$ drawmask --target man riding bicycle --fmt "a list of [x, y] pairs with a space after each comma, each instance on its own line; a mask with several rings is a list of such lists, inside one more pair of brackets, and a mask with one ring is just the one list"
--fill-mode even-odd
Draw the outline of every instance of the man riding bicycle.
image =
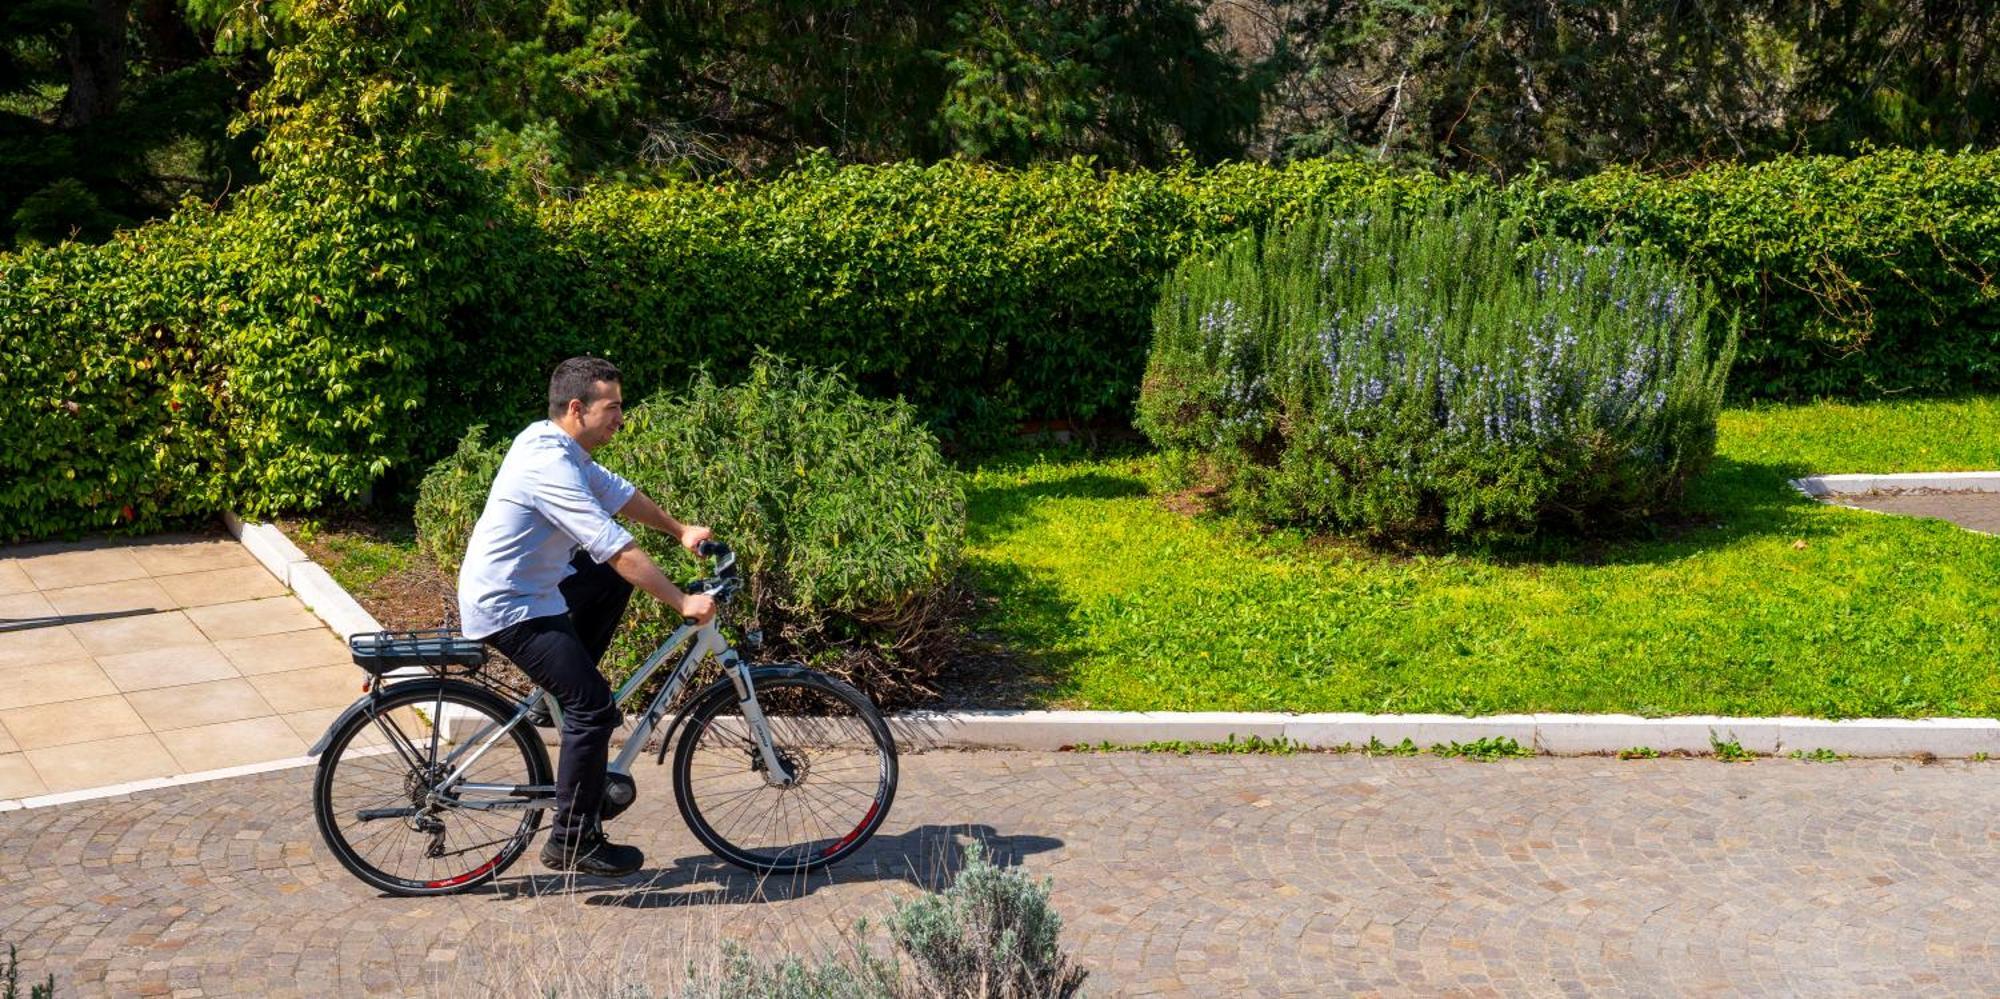
[[619, 371], [606, 360], [574, 356], [556, 367], [549, 386], [549, 419], [532, 424], [513, 440], [473, 530], [457, 584], [463, 634], [495, 647], [558, 701], [562, 716], [555, 819], [540, 859], [551, 869], [601, 876], [629, 875], [644, 863], [640, 848], [607, 842], [600, 825], [610, 737], [621, 719], [609, 682], [597, 668], [636, 585], [689, 619], [705, 623], [716, 611], [710, 596], [681, 592], [613, 517], [621, 517], [669, 534], [691, 551], [712, 535], [708, 527], [680, 523], [625, 479], [597, 464], [591, 455], [620, 429], [624, 417]]

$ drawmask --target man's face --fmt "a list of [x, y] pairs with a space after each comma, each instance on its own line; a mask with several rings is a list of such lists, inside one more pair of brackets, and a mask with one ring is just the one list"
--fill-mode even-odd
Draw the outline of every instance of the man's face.
[[592, 451], [609, 441], [622, 426], [623, 418], [622, 392], [619, 382], [598, 381], [593, 384], [592, 395], [596, 397], [588, 405], [576, 400], [571, 402], [571, 412], [581, 425], [575, 439], [588, 451]]

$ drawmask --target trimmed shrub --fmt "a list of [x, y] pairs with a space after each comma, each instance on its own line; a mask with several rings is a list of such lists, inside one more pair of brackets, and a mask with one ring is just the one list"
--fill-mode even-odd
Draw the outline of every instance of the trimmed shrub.
[[0, 256], [0, 391], [8, 397], [0, 415], [0, 501], [0, 544], [90, 530], [152, 528], [171, 518], [212, 511], [224, 500], [219, 475], [227, 460], [220, 424], [227, 367], [217, 356], [201, 313], [212, 267], [199, 212], [189, 207], [175, 220], [92, 247], [69, 245]]
[[[547, 372], [563, 357], [586, 352], [612, 358], [635, 384], [664, 384], [694, 367], [739, 373], [760, 349], [806, 365], [839, 365], [865, 395], [906, 399], [929, 429], [955, 447], [981, 447], [1024, 419], [1124, 421], [1133, 412], [1160, 281], [1180, 262], [1241, 234], [1354, 211], [1379, 196], [1410, 205], [1455, 205], [1493, 192], [1488, 184], [1341, 160], [1102, 175], [1076, 163], [1013, 171], [961, 163], [843, 167], [820, 161], [760, 184], [600, 190], [581, 200], [516, 210], [456, 158], [448, 97], [396, 69], [426, 26], [406, 5], [370, 0], [283, 55], [284, 76], [258, 107], [275, 140], [269, 183], [242, 193], [224, 213], [197, 206], [104, 245], [0, 254], [0, 347], [22, 362], [0, 382], [26, 401], [0, 420], [15, 450], [0, 460], [0, 540], [106, 528], [152, 529], [168, 518], [230, 505], [250, 514], [305, 509], [405, 487], [476, 423], [514, 427], [538, 415]], [[1880, 152], [1854, 158], [1794, 158], [1665, 178], [1619, 170], [1568, 184], [1525, 178], [1503, 193], [1538, 233], [1653, 247], [1705, 277], [1744, 324], [1735, 391], [1746, 396], [1981, 391], [2000, 385], [2000, 205], [2000, 153]], [[362, 98], [380, 104], [375, 117], [344, 113]]]
[[1530, 211], [1538, 227], [1581, 240], [1643, 242], [1711, 282], [1726, 305], [1743, 316], [1742, 353], [1732, 375], [1732, 394], [1741, 397], [1877, 396], [1902, 392], [1954, 394], [1999, 388], [2000, 384], [2000, 251], [2000, 152], [1921, 152], [1889, 148], [1854, 157], [1783, 157], [1754, 165], [1718, 164], [1684, 176], [1662, 177], [1622, 168], [1536, 191]]
[[[685, 522], [708, 524], [736, 553], [749, 586], [741, 605], [765, 635], [769, 654], [803, 659], [849, 679], [880, 701], [894, 705], [924, 692], [956, 642], [951, 622], [961, 600], [955, 584], [965, 532], [964, 498], [958, 479], [907, 404], [862, 399], [840, 377], [758, 360], [740, 385], [722, 386], [703, 375], [679, 398], [652, 398], [628, 411], [626, 426], [596, 455]], [[477, 430], [423, 481], [416, 518], [420, 545], [454, 572], [507, 443], [486, 444]], [[679, 624], [679, 618], [656, 601], [635, 599], [605, 668], [628, 673]], [[641, 529], [639, 543], [671, 573], [687, 579], [703, 569], [672, 539]]]
[[1713, 454], [1716, 415], [1735, 342], [1734, 326], [1712, 319], [1713, 296], [1657, 254], [1619, 245], [1580, 245], [1550, 237], [1523, 241], [1519, 221], [1493, 203], [1409, 211], [1384, 200], [1351, 217], [1316, 220], [1239, 238], [1217, 253], [1185, 262], [1164, 287], [1140, 410], [1140, 426], [1174, 456], [1206, 463], [1233, 503], [1266, 520], [1392, 536], [1444, 531], [1453, 535], [1518, 536], [1553, 518], [1579, 527], [1658, 513]]

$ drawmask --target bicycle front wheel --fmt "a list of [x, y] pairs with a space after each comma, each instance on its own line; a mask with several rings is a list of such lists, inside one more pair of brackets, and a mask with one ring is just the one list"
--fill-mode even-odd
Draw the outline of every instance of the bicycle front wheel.
[[860, 849], [886, 819], [897, 785], [897, 755], [889, 729], [872, 702], [850, 684], [800, 667], [777, 666], [752, 669], [753, 686], [780, 760], [793, 777], [788, 782], [771, 774], [738, 706], [734, 686], [725, 680], [711, 688], [689, 709], [675, 753], [674, 789], [682, 815], [696, 837], [722, 860], [758, 873], [800, 873], [835, 863]]
[[[547, 753], [529, 724], [521, 723], [502, 731], [515, 709], [481, 687], [452, 680], [421, 680], [394, 685], [378, 695], [371, 710], [354, 713], [334, 732], [320, 761], [314, 787], [314, 812], [324, 841], [343, 866], [370, 886], [397, 895], [438, 895], [463, 891], [496, 878], [522, 855], [539, 826], [542, 811], [524, 789], [553, 783]], [[463, 765], [462, 780], [447, 788], [443, 782]]]

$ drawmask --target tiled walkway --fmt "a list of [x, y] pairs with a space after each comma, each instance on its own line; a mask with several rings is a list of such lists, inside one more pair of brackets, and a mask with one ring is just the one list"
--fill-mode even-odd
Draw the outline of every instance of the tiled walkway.
[[336, 637], [232, 538], [222, 533], [0, 547], [0, 802], [300, 756], [343, 706], [359, 696], [359, 676]]
[[18, 945], [23, 980], [54, 974], [59, 996], [595, 996], [672, 994], [691, 964], [715, 966], [724, 941], [740, 942], [765, 959], [839, 946], [842, 930], [866, 916], [881, 955], [892, 904], [941, 879], [961, 838], [984, 839], [994, 859], [1052, 879], [1063, 942], [1088, 971], [1091, 996], [1988, 996], [2000, 994], [1999, 763], [1638, 760], [1547, 758], [1480, 763], [1417, 757], [931, 752], [904, 756], [900, 792], [881, 831], [858, 855], [811, 879], [757, 878], [721, 866], [692, 839], [677, 813], [666, 767], [642, 766], [638, 801], [611, 829], [647, 852], [648, 867], [629, 880], [564, 882], [527, 858], [479, 893], [447, 899], [386, 899], [346, 874], [322, 845], [311, 814], [311, 771], [290, 770], [0, 815], [0, 942]]

